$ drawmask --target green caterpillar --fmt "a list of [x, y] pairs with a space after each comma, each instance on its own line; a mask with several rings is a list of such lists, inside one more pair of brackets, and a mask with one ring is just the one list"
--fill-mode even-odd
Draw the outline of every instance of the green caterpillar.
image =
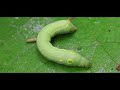
[[61, 20], [59, 21], [54, 22], [50, 24], [49, 24], [42, 29], [39, 33], [37, 37], [37, 46], [42, 55], [48, 59], [57, 63], [69, 66], [87, 67], [90, 67], [91, 65], [89, 61], [85, 58], [74, 51], [70, 50], [60, 49], [55, 47], [50, 43], [51, 39], [52, 38], [56, 35], [61, 34], [65, 34], [75, 32], [77, 29], [71, 22], [70, 20]]

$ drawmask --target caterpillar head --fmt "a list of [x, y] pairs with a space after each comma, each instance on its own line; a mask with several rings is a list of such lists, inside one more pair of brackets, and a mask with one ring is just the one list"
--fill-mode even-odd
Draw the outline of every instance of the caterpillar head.
[[89, 62], [86, 58], [82, 57], [80, 59], [80, 63], [79, 61], [78, 66], [83, 67], [89, 67], [87, 68], [91, 67], [91, 65], [90, 60]]

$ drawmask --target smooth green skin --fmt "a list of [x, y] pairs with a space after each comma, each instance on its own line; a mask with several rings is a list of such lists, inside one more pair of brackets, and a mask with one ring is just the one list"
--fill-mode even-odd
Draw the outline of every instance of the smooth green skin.
[[[77, 32], [69, 34], [55, 36], [51, 41], [52, 45], [58, 48], [62, 48], [64, 49], [76, 51], [76, 52], [85, 57], [92, 63], [92, 67], [88, 68], [70, 67], [65, 66], [67, 65], [62, 65], [52, 62], [41, 55], [37, 48], [36, 43], [26, 43], [26, 39], [29, 38], [33, 37], [37, 37], [39, 31], [45, 26], [50, 23], [55, 21], [69, 19], [69, 17], [19, 17], [19, 19], [15, 19], [15, 17], [0, 17], [0, 72], [6, 73], [10, 72], [15, 73], [63, 73], [94, 73], [98, 72], [113, 73], [119, 73], [120, 71], [116, 71], [116, 65], [120, 64], [120, 17], [79, 17], [75, 18], [72, 22], [78, 29]], [[42, 28], [34, 28], [40, 26], [41, 26], [42, 24]], [[38, 29], [38, 32], [37, 32], [33, 30]]]
[[37, 37], [37, 46], [42, 55], [48, 59], [57, 63], [62, 64], [69, 66], [87, 67], [90, 67], [91, 64], [90, 63], [88, 60], [74, 51], [70, 50], [60, 49], [53, 46], [50, 42], [52, 37], [56, 36], [54, 35], [64, 34], [71, 33], [75, 32], [77, 28], [68, 20], [61, 20], [59, 21], [54, 22], [50, 24], [49, 24], [42, 29], [39, 33]]

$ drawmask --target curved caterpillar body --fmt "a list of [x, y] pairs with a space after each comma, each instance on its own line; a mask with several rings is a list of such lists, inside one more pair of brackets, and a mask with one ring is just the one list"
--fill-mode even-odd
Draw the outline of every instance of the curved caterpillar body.
[[39, 33], [37, 37], [37, 46], [42, 55], [48, 59], [57, 63], [62, 64], [69, 66], [73, 66], [86, 67], [90, 67], [91, 64], [90, 63], [88, 60], [74, 51], [70, 50], [60, 49], [53, 46], [50, 42], [52, 37], [56, 36], [54, 35], [62, 34], [71, 33], [76, 31], [78, 29], [69, 21], [71, 20], [61, 20], [59, 21], [54, 22], [50, 24], [49, 24], [42, 29]]

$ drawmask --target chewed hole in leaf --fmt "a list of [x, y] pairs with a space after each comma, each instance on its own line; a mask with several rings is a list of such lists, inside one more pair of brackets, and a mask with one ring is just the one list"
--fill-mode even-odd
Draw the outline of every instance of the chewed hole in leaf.
[[113, 68], [110, 69], [113, 70]]
[[116, 66], [116, 70], [119, 71], [120, 71], [120, 64]]
[[111, 30], [108, 30], [108, 32], [111, 32]]
[[82, 46], [80, 46], [76, 48], [76, 52], [79, 52], [83, 49]]

